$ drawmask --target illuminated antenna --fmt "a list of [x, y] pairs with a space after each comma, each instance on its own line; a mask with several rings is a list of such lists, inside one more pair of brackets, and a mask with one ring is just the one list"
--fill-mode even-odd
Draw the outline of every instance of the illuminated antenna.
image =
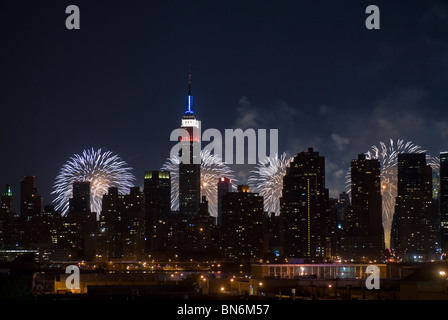
[[188, 84], [188, 104], [186, 113], [194, 113], [192, 110], [193, 103], [193, 99], [191, 87], [191, 64], [189, 64]]
[[191, 64], [189, 64], [188, 82], [188, 95], [190, 96], [192, 95], [191, 88], [191, 76], [192, 78], [191, 71]]

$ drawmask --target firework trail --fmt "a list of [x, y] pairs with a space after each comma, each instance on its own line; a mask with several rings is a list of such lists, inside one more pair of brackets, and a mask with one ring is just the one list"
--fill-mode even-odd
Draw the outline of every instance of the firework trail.
[[[201, 181], [201, 196], [206, 196], [209, 206], [210, 215], [217, 217], [218, 198], [217, 200], [217, 185], [219, 178], [226, 177], [231, 180], [233, 189], [236, 189], [236, 184], [237, 182], [232, 169], [223, 162], [220, 156], [212, 154], [208, 151], [201, 151], [201, 168], [200, 166], [201, 173], [200, 177]], [[177, 156], [173, 156], [167, 160], [160, 170], [165, 170], [170, 171], [171, 179], [171, 210], [179, 210], [179, 165], [180, 161]]]
[[280, 212], [280, 205], [279, 200], [282, 194], [283, 184], [283, 178], [286, 173], [286, 170], [293, 158], [294, 157], [288, 157], [286, 151], [279, 157], [277, 154], [264, 160], [260, 160], [255, 169], [251, 171], [252, 175], [248, 178], [248, 182], [250, 189], [264, 197], [264, 210], [269, 213], [273, 212], [278, 216]]
[[439, 193], [440, 179], [440, 158], [439, 158], [435, 156], [428, 156], [427, 154], [427, 164], [432, 167], [433, 173], [433, 181], [432, 179], [433, 187], [433, 198], [438, 198]]
[[433, 172], [437, 174], [438, 177], [440, 173], [440, 158], [439, 158], [435, 156], [431, 156], [427, 155], [426, 160], [427, 160], [427, 164], [433, 169]]
[[[390, 233], [393, 216], [395, 209], [395, 203], [397, 195], [397, 177], [398, 155], [404, 153], [427, 153], [421, 146], [416, 145], [411, 142], [405, 142], [404, 140], [398, 139], [396, 143], [390, 138], [389, 145], [381, 141], [378, 146], [372, 146], [370, 150], [366, 152], [366, 159], [375, 159], [379, 160], [381, 167], [381, 183], [382, 199], [383, 221], [383, 225], [385, 233], [385, 237], [386, 247], [389, 247], [390, 241]], [[433, 171], [438, 171], [439, 165], [438, 158], [426, 155], [427, 163], [432, 167]], [[351, 189], [351, 175], [350, 168], [346, 176], [346, 188], [350, 193]]]
[[107, 193], [109, 187], [117, 187], [120, 194], [124, 194], [129, 192], [129, 188], [133, 186], [133, 181], [136, 179], [130, 171], [132, 168], [127, 167], [127, 163], [118, 156], [109, 151], [103, 152], [99, 148], [96, 152], [93, 148], [90, 150], [84, 150], [82, 154], [76, 154], [69, 159], [62, 167], [55, 181], [52, 193], [56, 195], [54, 201], [56, 210], [61, 210], [64, 217], [67, 213], [69, 208], [69, 200], [73, 195], [73, 182], [90, 182], [90, 192], [91, 212], [96, 212], [98, 217], [101, 212], [103, 195]]

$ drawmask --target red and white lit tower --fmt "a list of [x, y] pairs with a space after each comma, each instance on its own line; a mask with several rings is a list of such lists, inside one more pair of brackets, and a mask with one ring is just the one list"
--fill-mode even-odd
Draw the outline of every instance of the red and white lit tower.
[[188, 84], [187, 107], [182, 120], [181, 128], [184, 128], [189, 133], [180, 139], [187, 144], [190, 151], [190, 159], [189, 163], [179, 163], [179, 209], [181, 214], [185, 216], [195, 216], [198, 212], [201, 199], [200, 166], [200, 142], [199, 144], [200, 121], [196, 119], [193, 109], [193, 98], [191, 86], [191, 72], [189, 69], [188, 80]]

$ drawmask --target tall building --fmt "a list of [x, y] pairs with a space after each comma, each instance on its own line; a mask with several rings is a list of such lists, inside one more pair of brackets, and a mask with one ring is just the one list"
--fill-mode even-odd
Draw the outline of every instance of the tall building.
[[273, 212], [267, 214], [263, 223], [264, 229], [263, 237], [264, 249], [264, 257], [269, 260], [274, 261], [279, 258], [282, 251], [281, 245], [281, 234], [280, 230], [281, 224], [281, 217]]
[[329, 198], [328, 202], [327, 211], [326, 215], [324, 219], [325, 229], [326, 234], [324, 238], [325, 240], [324, 244], [325, 248], [325, 258], [338, 259], [340, 256], [341, 230], [338, 226], [339, 226], [339, 219], [338, 206], [340, 199]]
[[14, 233], [18, 235], [22, 232], [22, 237], [17, 243], [21, 244], [25, 248], [29, 248], [37, 243], [41, 241], [41, 223], [43, 207], [43, 201], [41, 196], [39, 195], [38, 190], [35, 186], [35, 176], [26, 176], [21, 182], [20, 213], [20, 217], [18, 221], [15, 221], [15, 227], [21, 229]]
[[301, 258], [311, 261], [320, 261], [331, 255], [330, 248], [326, 247], [327, 237], [329, 234], [327, 220], [329, 212], [328, 207], [329, 198], [328, 191], [325, 187], [325, 159], [311, 148], [298, 154], [290, 164], [284, 177], [282, 195], [280, 199], [280, 211], [282, 227], [282, 240], [284, 253], [285, 257], [292, 258]]
[[130, 193], [125, 195], [119, 195], [117, 187], [110, 187], [107, 194], [103, 195], [103, 203], [99, 228], [100, 232], [99, 249], [99, 259], [104, 260], [126, 260], [135, 261], [144, 258], [144, 238], [145, 206], [144, 193], [140, 191], [140, 187], [134, 187], [130, 188]]
[[[343, 246], [341, 243], [343, 237], [346, 229], [347, 212], [350, 205], [350, 197], [348, 193], [343, 192], [339, 195], [339, 199], [334, 199], [334, 208], [336, 211], [334, 230], [334, 242], [332, 248], [332, 255], [336, 258], [341, 258], [341, 250]], [[331, 198], [330, 200], [330, 207], [331, 205]]]
[[144, 194], [139, 187], [132, 187], [127, 195], [124, 196], [124, 235], [123, 239], [124, 241], [123, 252], [125, 259], [133, 261], [140, 260], [144, 257], [145, 249], [145, 244], [144, 240], [145, 232], [145, 198]]
[[439, 198], [440, 226], [440, 236], [442, 252], [448, 255], [448, 152], [440, 152], [440, 167]]
[[226, 258], [244, 260], [258, 259], [262, 257], [263, 253], [263, 226], [264, 216], [263, 197], [256, 193], [249, 192], [249, 187], [244, 185], [240, 185], [237, 192], [230, 192], [222, 197], [222, 249], [223, 253]]
[[221, 177], [218, 182], [217, 187], [217, 197], [218, 195], [217, 204], [217, 225], [220, 226], [222, 225], [222, 196], [232, 191], [232, 189], [231, 180], [225, 177]]
[[34, 217], [40, 217], [43, 209], [43, 204], [42, 197], [38, 195], [38, 190], [35, 186], [35, 176], [27, 176], [21, 181], [20, 208], [20, 214], [22, 218], [26, 221], [30, 220]]
[[7, 228], [8, 224], [12, 221], [14, 217], [13, 214], [14, 210], [13, 203], [13, 195], [11, 189], [11, 187], [8, 183], [5, 187], [5, 191], [1, 194], [0, 201], [0, 248], [4, 247], [6, 238], [5, 237], [5, 232], [7, 232]]
[[13, 217], [12, 216], [14, 212], [13, 196], [11, 186], [8, 184], [6, 184], [4, 192], [1, 194], [0, 201], [0, 210], [1, 214], [9, 216]]
[[124, 195], [120, 195], [118, 192], [118, 188], [114, 187], [110, 187], [107, 194], [103, 195], [102, 206], [102, 211], [100, 217], [99, 227], [101, 239], [99, 247], [99, 258], [107, 260], [116, 259], [121, 260], [124, 256], [123, 240], [124, 236]]
[[80, 181], [82, 182], [77, 182], [73, 183], [73, 189], [72, 198], [69, 199], [69, 212], [84, 213], [90, 212], [90, 182], [86, 181], [84, 182]]
[[218, 252], [218, 246], [216, 242], [217, 239], [216, 234], [216, 221], [215, 217], [211, 216], [209, 212], [208, 203], [206, 196], [201, 197], [200, 209], [198, 213], [194, 218], [190, 220], [187, 227], [189, 238], [188, 244], [190, 248], [187, 249], [192, 256], [193, 254], [197, 258], [205, 258], [219, 257]]
[[357, 159], [351, 161], [351, 204], [348, 208], [347, 213], [345, 229], [346, 233], [342, 242], [344, 249], [342, 253], [343, 258], [356, 260], [357, 261], [382, 259], [384, 252], [384, 232], [382, 222], [381, 168], [378, 159], [366, 159], [365, 154], [360, 154]]
[[193, 109], [193, 97], [191, 87], [191, 72], [189, 72], [188, 85], [187, 108], [182, 119], [181, 128], [184, 128], [187, 134], [180, 139], [186, 144], [182, 148], [182, 150], [189, 150], [189, 163], [185, 163], [181, 162], [179, 165], [179, 209], [181, 214], [185, 216], [195, 216], [198, 212], [201, 199], [200, 166], [200, 152], [199, 141], [200, 121], [196, 119]]
[[[25, 221], [24, 216], [20, 216], [14, 209], [13, 193], [10, 185], [6, 184], [4, 192], [1, 194], [0, 203], [0, 248], [9, 249], [25, 249], [29, 247], [30, 239], [29, 235], [25, 234]], [[37, 220], [30, 215], [30, 220]]]
[[171, 209], [171, 180], [169, 171], [146, 171], [144, 178], [144, 189], [145, 199], [147, 210], [148, 218], [149, 220], [166, 219], [169, 217]]
[[90, 211], [90, 182], [79, 181], [81, 182], [74, 182], [73, 187], [72, 198], [69, 199], [69, 209], [67, 216], [68, 237], [67, 239], [70, 244], [70, 251], [71, 258], [83, 259], [88, 260], [93, 260], [95, 256], [95, 236], [97, 229], [97, 225], [96, 220], [97, 214]]
[[434, 208], [432, 196], [432, 170], [430, 166], [426, 164], [426, 156], [423, 152], [422, 154], [398, 154], [398, 173], [397, 196], [391, 234], [391, 246], [395, 251], [397, 255], [405, 261], [423, 261], [433, 259], [435, 252], [435, 242], [433, 228]]
[[169, 171], [146, 171], [144, 178], [145, 212], [145, 248], [146, 252], [150, 252], [151, 250], [158, 250], [163, 248], [166, 241], [167, 233], [164, 227], [165, 227], [170, 216], [171, 208], [171, 180]]
[[45, 235], [44, 235], [48, 242], [50, 242], [56, 245], [58, 244], [60, 235], [59, 231], [61, 230], [61, 225], [63, 220], [60, 211], [56, 211], [54, 205], [46, 205], [44, 206], [42, 223]]
[[336, 204], [337, 214], [337, 228], [341, 230], [345, 230], [346, 226], [346, 224], [347, 210], [351, 203], [350, 202], [350, 197], [348, 193], [344, 192], [342, 192], [339, 196], [339, 198]]

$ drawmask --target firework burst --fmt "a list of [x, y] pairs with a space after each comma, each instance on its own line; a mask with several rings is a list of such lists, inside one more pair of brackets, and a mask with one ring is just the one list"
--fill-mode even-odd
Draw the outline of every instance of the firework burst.
[[132, 168], [127, 167], [127, 163], [118, 156], [109, 151], [104, 152], [100, 149], [96, 151], [92, 148], [91, 150], [84, 150], [82, 154], [76, 154], [69, 159], [62, 167], [56, 179], [52, 193], [56, 195], [54, 201], [56, 210], [61, 210], [63, 215], [67, 214], [69, 207], [69, 200], [73, 195], [73, 183], [78, 182], [90, 182], [90, 193], [91, 211], [100, 214], [102, 207], [102, 196], [107, 193], [109, 187], [117, 187], [120, 194], [128, 193], [129, 188], [133, 186], [133, 182], [135, 178], [130, 171]]
[[251, 171], [252, 175], [248, 179], [248, 184], [253, 192], [258, 193], [264, 198], [264, 210], [269, 213], [274, 212], [277, 216], [280, 212], [280, 205], [279, 200], [281, 196], [283, 187], [283, 178], [286, 173], [286, 170], [293, 158], [286, 155], [288, 154], [284, 152], [280, 157], [277, 154], [264, 160], [260, 160], [255, 169]]
[[[200, 166], [201, 173], [200, 177], [201, 181], [201, 196], [206, 196], [209, 204], [209, 211], [212, 216], [217, 216], [218, 199], [217, 198], [217, 185], [219, 178], [226, 177], [231, 180], [233, 189], [236, 189], [236, 179], [233, 172], [230, 167], [227, 166], [218, 155], [210, 154], [210, 151], [201, 151], [201, 168]], [[161, 169], [164, 170], [170, 171], [171, 179], [171, 210], [179, 210], [179, 165], [180, 161], [177, 155], [167, 159], [167, 160]]]
[[[385, 238], [386, 246], [389, 247], [390, 239], [390, 233], [393, 216], [395, 209], [395, 203], [397, 195], [397, 177], [398, 155], [404, 153], [427, 153], [422, 147], [409, 142], [399, 139], [395, 142], [390, 138], [389, 145], [380, 141], [379, 146], [373, 145], [370, 150], [366, 152], [366, 159], [376, 159], [380, 162], [381, 168], [381, 181], [383, 220], [383, 225], [385, 233]], [[434, 171], [438, 170], [439, 165], [438, 158], [426, 155], [427, 161]], [[349, 193], [351, 190], [351, 179], [350, 168], [346, 176], [346, 187]]]

